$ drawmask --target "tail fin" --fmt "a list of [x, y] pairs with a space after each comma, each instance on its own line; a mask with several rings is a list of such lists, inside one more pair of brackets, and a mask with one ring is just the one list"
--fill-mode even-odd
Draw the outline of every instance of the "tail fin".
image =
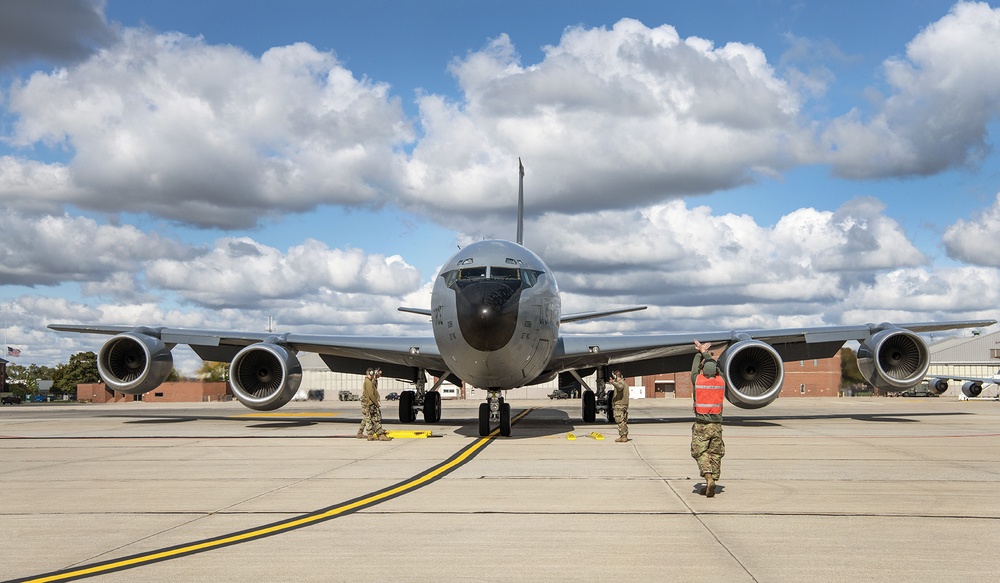
[[516, 241], [518, 245], [523, 245], [523, 212], [524, 200], [523, 192], [524, 168], [519, 156], [519, 182], [518, 205], [517, 230], [517, 236]]

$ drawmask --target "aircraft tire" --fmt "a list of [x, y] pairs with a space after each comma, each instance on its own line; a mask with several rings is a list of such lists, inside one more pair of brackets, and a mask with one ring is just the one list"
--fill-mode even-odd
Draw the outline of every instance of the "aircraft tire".
[[435, 391], [430, 391], [425, 394], [423, 411], [424, 421], [427, 423], [436, 423], [440, 421], [441, 413], [441, 396], [439, 392]]
[[606, 411], [607, 415], [607, 419], [609, 423], [616, 423], [614, 411], [613, 406], [614, 391], [612, 390], [607, 392], [607, 407]]
[[413, 404], [415, 396], [415, 391], [404, 391], [400, 393], [399, 404], [399, 418], [401, 423], [411, 423], [415, 421], [415, 413], [413, 409]]
[[511, 409], [509, 404], [505, 403], [501, 403], [500, 408], [500, 435], [504, 437], [509, 437], [511, 434]]
[[479, 409], [479, 434], [484, 437], [489, 435], [490, 431], [490, 426], [489, 419], [490, 415], [489, 406], [487, 403], [481, 403]]
[[583, 421], [587, 423], [594, 423], [596, 419], [596, 396], [593, 391], [585, 390], [582, 397], [582, 411]]

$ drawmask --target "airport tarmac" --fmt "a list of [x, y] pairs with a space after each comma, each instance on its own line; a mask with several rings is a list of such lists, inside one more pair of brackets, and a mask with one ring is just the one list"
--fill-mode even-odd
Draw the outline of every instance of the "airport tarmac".
[[632, 400], [629, 444], [615, 443], [617, 432], [609, 423], [583, 424], [578, 401], [511, 401], [515, 421], [512, 438], [479, 438], [476, 401], [445, 401], [441, 424], [398, 424], [394, 403], [383, 403], [387, 430], [432, 430], [433, 436], [372, 443], [354, 438], [361, 417], [357, 402], [295, 402], [272, 414], [257, 414], [236, 403], [67, 405], [35, 404], [0, 408], [0, 580], [189, 581], [650, 581], [934, 581], [993, 578], [1000, 567], [995, 547], [1000, 538], [1000, 402], [934, 398], [784, 398], [761, 410], [726, 409], [726, 453], [719, 493], [711, 500], [697, 493], [702, 481], [690, 456], [690, 402], [666, 399]]

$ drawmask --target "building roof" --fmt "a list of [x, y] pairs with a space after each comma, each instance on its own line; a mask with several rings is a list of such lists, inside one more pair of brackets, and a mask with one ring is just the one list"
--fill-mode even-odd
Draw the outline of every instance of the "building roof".
[[967, 337], [952, 337], [929, 345], [931, 363], [982, 363], [995, 365], [1000, 357], [1000, 331], [989, 334]]

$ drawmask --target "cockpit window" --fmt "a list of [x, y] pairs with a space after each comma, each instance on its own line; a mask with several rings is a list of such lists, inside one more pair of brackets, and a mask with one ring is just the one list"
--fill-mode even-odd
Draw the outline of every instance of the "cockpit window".
[[487, 267], [483, 266], [478, 267], [471, 267], [460, 269], [458, 277], [459, 280], [476, 280], [485, 279], [487, 276]]
[[519, 269], [506, 267], [497, 267], [495, 266], [490, 268], [490, 279], [497, 280], [516, 280], [520, 279]]
[[519, 282], [526, 287], [533, 287], [537, 282], [541, 271], [521, 268], [493, 266], [491, 267], [481, 266], [455, 269], [442, 274], [448, 287], [452, 287], [457, 281], [468, 282], [485, 280], [511, 282]]

